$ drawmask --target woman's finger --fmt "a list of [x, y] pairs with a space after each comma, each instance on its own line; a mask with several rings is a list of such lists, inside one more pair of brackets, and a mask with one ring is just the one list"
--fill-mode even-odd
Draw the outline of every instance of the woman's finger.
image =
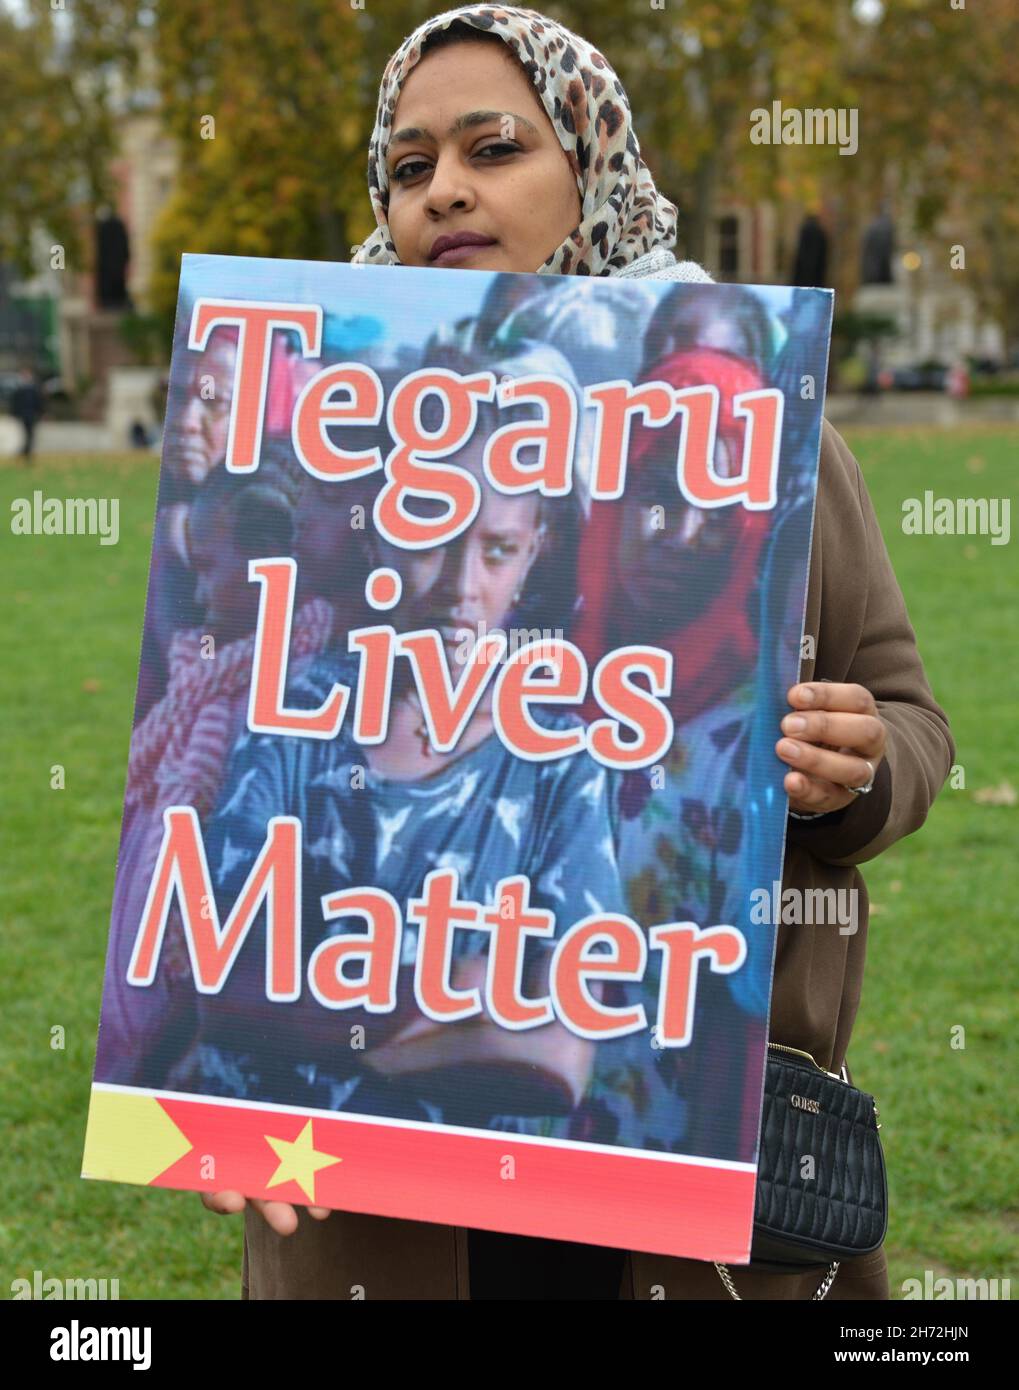
[[251, 1198], [251, 1202], [253, 1206], [262, 1216], [271, 1229], [281, 1236], [291, 1235], [297, 1229], [298, 1221], [297, 1213], [292, 1205], [283, 1202]]
[[828, 710], [867, 715], [876, 713], [876, 705], [872, 695], [865, 687], [855, 684], [822, 681], [801, 683], [790, 688], [787, 697], [789, 704], [797, 710]]
[[791, 809], [801, 812], [829, 812], [841, 809], [853, 800], [852, 794], [830, 782], [801, 773], [789, 772], [784, 779], [784, 786], [790, 798]]
[[823, 744], [857, 753], [863, 757], [872, 760], [883, 755], [886, 739], [885, 725], [879, 716], [827, 711], [798, 711], [786, 715], [781, 722], [783, 732], [794, 739], [816, 744]]
[[865, 785], [871, 779], [872, 769], [868, 762], [855, 754], [849, 755], [784, 737], [776, 743], [776, 751], [779, 757], [790, 766], [817, 778], [833, 783], [841, 789]]
[[215, 1193], [200, 1192], [202, 1203], [206, 1208], [219, 1214], [236, 1214], [243, 1211], [247, 1201], [240, 1192], [227, 1190]]
[[[260, 1213], [274, 1231], [281, 1235], [292, 1234], [297, 1227], [298, 1217], [295, 1208], [290, 1204], [274, 1201], [251, 1199], [252, 1204]], [[248, 1200], [238, 1191], [223, 1191], [216, 1193], [200, 1193], [201, 1199], [206, 1208], [220, 1214], [237, 1214], [244, 1210]], [[309, 1205], [306, 1210], [313, 1219], [324, 1220], [331, 1215], [331, 1208]]]

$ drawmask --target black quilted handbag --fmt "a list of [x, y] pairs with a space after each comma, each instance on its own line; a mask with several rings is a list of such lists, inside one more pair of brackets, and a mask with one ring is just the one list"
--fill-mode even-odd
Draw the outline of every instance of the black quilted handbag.
[[[769, 1042], [766, 1069], [751, 1258], [754, 1268], [792, 1274], [824, 1263], [830, 1266], [813, 1299], [825, 1298], [843, 1259], [865, 1255], [879, 1249], [887, 1230], [887, 1197], [886, 1176], [874, 1098], [850, 1084], [843, 1067], [842, 1077], [822, 1069], [807, 1052]], [[721, 1279], [732, 1298], [739, 1298], [727, 1266], [715, 1263]], [[804, 1174], [804, 1159], [812, 1159], [812, 1175]]]

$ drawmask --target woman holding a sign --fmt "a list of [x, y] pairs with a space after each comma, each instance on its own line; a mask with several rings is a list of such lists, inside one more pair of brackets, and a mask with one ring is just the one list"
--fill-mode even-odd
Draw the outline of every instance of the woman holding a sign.
[[[377, 228], [353, 256], [356, 263], [710, 282], [701, 267], [675, 260], [676, 207], [658, 191], [640, 153], [624, 89], [607, 61], [583, 39], [535, 11], [479, 4], [440, 15], [413, 32], [385, 67], [369, 157], [369, 189]], [[782, 886], [796, 891], [830, 887], [866, 895], [857, 867], [921, 825], [951, 765], [954, 749], [946, 718], [930, 691], [903, 601], [857, 464], [835, 431], [824, 424], [804, 630], [811, 639], [788, 697], [791, 709], [774, 733], [774, 751], [789, 767], [784, 782], [790, 809]], [[564, 1243], [311, 1208], [299, 1212], [281, 1203], [251, 1202], [245, 1212], [245, 1298], [349, 1298], [358, 1285], [369, 1298], [632, 1298], [728, 1298], [711, 1263]], [[861, 994], [866, 936], [865, 910], [853, 935], [831, 926], [779, 926], [770, 1020], [771, 1039], [810, 1053], [825, 1070], [844, 1063]], [[837, 1299], [885, 1299], [889, 1291], [884, 1251], [843, 1262], [828, 1296]], [[734, 1269], [735, 1284], [744, 1298], [810, 1299], [818, 1285], [817, 1273], [775, 1274], [751, 1267]], [[217, 1211], [239, 1211], [247, 1205], [237, 1193], [204, 1199]]]

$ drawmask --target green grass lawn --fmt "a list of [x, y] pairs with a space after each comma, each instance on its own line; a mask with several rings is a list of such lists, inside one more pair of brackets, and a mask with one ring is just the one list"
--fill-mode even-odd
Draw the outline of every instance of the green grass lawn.
[[[242, 1236], [237, 1218], [215, 1218], [194, 1195], [80, 1180], [80, 1166], [118, 838], [157, 480], [156, 460], [137, 455], [102, 459], [43, 458], [30, 475], [11, 460], [0, 466], [1, 513], [38, 486], [46, 496], [120, 497], [120, 542], [104, 548], [96, 538], [12, 536], [6, 522], [0, 543], [8, 633], [0, 680], [5, 716], [1, 969], [5, 989], [0, 1068], [0, 1115], [5, 1137], [6, 1198], [0, 1218], [0, 1298], [15, 1277], [117, 1277], [122, 1298], [237, 1298]], [[864, 994], [850, 1056], [857, 1082], [878, 1096], [889, 1170], [891, 1219], [888, 1241], [893, 1297], [904, 1279], [933, 1273], [979, 1278], [1019, 1275], [1014, 1259], [1017, 1227], [1014, 1105], [1017, 856], [1015, 804], [980, 797], [984, 789], [1019, 786], [1019, 743], [1014, 734], [1019, 588], [1015, 544], [992, 546], [989, 537], [904, 536], [900, 524], [902, 500], [933, 489], [936, 496], [1009, 496], [1013, 491], [1015, 442], [1004, 429], [965, 428], [953, 431], [846, 431], [874, 498], [936, 696], [949, 712], [966, 786], [945, 789], [923, 830], [864, 868], [873, 903]], [[51, 768], [65, 768], [65, 789], [51, 790]], [[965, 1049], [952, 1049], [953, 1028], [965, 1029]]]

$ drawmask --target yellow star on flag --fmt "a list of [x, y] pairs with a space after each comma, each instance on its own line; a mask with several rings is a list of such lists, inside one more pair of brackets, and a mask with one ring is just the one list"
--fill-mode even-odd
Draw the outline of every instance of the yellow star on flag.
[[296, 1140], [289, 1141], [267, 1135], [263, 1136], [281, 1161], [277, 1170], [266, 1186], [271, 1187], [291, 1180], [297, 1182], [312, 1204], [315, 1200], [315, 1174], [320, 1170], [343, 1161], [337, 1156], [321, 1151], [316, 1151], [313, 1146], [312, 1122], [310, 1118]]

